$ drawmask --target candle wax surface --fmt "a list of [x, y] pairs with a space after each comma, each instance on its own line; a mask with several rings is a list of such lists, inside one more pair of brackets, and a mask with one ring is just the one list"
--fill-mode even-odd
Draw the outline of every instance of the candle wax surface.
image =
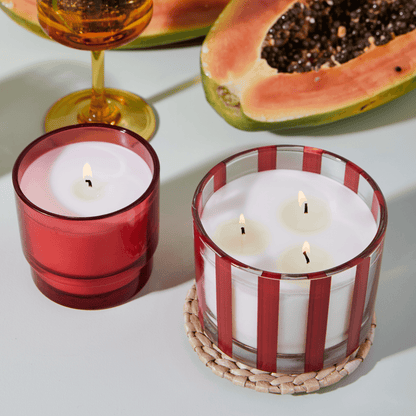
[[309, 259], [309, 263], [307, 262], [302, 250], [302, 245], [297, 245], [297, 246], [288, 248], [278, 257], [276, 269], [282, 273], [291, 274], [306, 274], [321, 270], [329, 269], [335, 265], [332, 256], [327, 252], [318, 247], [313, 247], [311, 251], [307, 255]]
[[[270, 234], [267, 229], [262, 223], [248, 219], [245, 219], [245, 223], [244, 225], [240, 223], [238, 218], [235, 218], [220, 224], [215, 231], [214, 240], [221, 249], [230, 254], [243, 256], [261, 254], [267, 247], [270, 241]], [[244, 227], [245, 233], [240, 232], [242, 227]]]
[[300, 207], [297, 199], [294, 198], [282, 204], [277, 211], [278, 220], [292, 232], [297, 232], [301, 234], [313, 233], [322, 231], [330, 225], [331, 221], [331, 213], [328, 204], [324, 201], [315, 197], [309, 197], [307, 202], [308, 206], [308, 213], [304, 213], [304, 203]]
[[[282, 169], [255, 173], [241, 177], [228, 183], [212, 195], [205, 205], [201, 220], [208, 235], [216, 242], [215, 234], [218, 227], [223, 223], [239, 217], [242, 212], [245, 217], [263, 224], [270, 232], [271, 242], [261, 254], [251, 255], [232, 254], [234, 258], [249, 266], [263, 270], [278, 272], [285, 272], [277, 267], [279, 263], [285, 264], [284, 258], [293, 247], [301, 247], [305, 240], [309, 242], [311, 249], [311, 262], [313, 258], [314, 247], [319, 252], [328, 252], [330, 260], [321, 264], [322, 268], [334, 267], [352, 259], [365, 249], [375, 236], [377, 228], [369, 208], [355, 193], [341, 184], [322, 175], [300, 171]], [[313, 212], [313, 200], [320, 200], [321, 208], [327, 206], [330, 216], [326, 224], [315, 231], [308, 230], [304, 234], [298, 230], [291, 230], [281, 219], [279, 215], [291, 203], [294, 208], [301, 209], [297, 203], [297, 195], [299, 190], [303, 191], [308, 199], [308, 209]], [[297, 272], [291, 265], [289, 273], [305, 273], [304, 267], [305, 259], [300, 248], [299, 257], [302, 265]], [[322, 270], [320, 267], [314, 271]], [[293, 204], [294, 199], [297, 205]]]
[[[54, 149], [42, 155], [31, 164], [23, 175], [20, 186], [26, 197], [33, 203], [44, 210], [57, 214], [73, 217], [86, 217], [104, 215], [121, 209], [129, 205], [139, 198], [148, 188], [152, 179], [152, 174], [145, 161], [138, 155], [129, 149], [112, 143], [100, 142], [83, 142], [71, 144]], [[93, 175], [83, 178], [83, 167], [86, 163], [90, 163]], [[91, 180], [92, 188], [85, 180]]]

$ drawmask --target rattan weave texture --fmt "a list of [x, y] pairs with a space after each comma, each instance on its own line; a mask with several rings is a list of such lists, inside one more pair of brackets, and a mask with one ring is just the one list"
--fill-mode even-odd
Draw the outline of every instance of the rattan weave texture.
[[357, 369], [366, 357], [373, 343], [376, 322], [374, 315], [371, 327], [366, 339], [355, 352], [338, 364], [318, 371], [300, 374], [272, 373], [260, 370], [238, 362], [225, 354], [206, 337], [198, 318], [198, 303], [195, 283], [187, 294], [183, 311], [186, 331], [190, 344], [199, 357], [201, 361], [217, 375], [227, 379], [239, 386], [249, 388], [261, 392], [280, 394], [311, 393], [336, 383]]

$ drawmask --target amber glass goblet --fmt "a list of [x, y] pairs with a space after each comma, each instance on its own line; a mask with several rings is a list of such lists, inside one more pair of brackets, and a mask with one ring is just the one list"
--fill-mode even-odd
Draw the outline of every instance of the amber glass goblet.
[[92, 89], [79, 91], [66, 96], [61, 99], [53, 105], [46, 116], [45, 123], [46, 132], [62, 127], [79, 123], [92, 123], [96, 122], [125, 127], [148, 139], [153, 135], [156, 124], [155, 116], [150, 106], [140, 96], [121, 90], [104, 88], [104, 50], [112, 49], [127, 43], [138, 37], [151, 20], [153, 9], [153, 0], [37, 0], [38, 16], [39, 22], [44, 31], [54, 40], [68, 47], [85, 50], [90, 50], [92, 55]]

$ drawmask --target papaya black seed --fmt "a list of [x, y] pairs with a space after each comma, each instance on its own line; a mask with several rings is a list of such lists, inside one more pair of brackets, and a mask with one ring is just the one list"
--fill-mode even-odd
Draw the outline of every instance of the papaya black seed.
[[401, 72], [402, 70], [402, 68], [400, 66], [396, 66], [395, 69], [396, 72]]
[[[409, 32], [416, 29], [416, 0], [309, 0], [305, 5], [297, 2], [279, 18], [269, 30], [265, 40], [265, 45], [275, 45], [270, 49], [262, 49], [261, 58], [266, 59], [269, 65], [281, 72], [301, 72], [316, 71], [322, 66], [330, 67], [347, 62], [364, 53], [370, 45], [381, 46], [389, 42], [395, 37]], [[401, 72], [401, 67], [395, 67], [396, 72]]]

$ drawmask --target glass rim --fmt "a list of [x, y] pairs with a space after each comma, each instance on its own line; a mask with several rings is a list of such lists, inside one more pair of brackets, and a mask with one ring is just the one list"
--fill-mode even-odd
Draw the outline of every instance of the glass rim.
[[310, 280], [323, 279], [342, 272], [356, 266], [373, 253], [381, 244], [386, 232], [388, 218], [386, 200], [380, 188], [371, 176], [357, 165], [344, 157], [323, 149], [315, 148], [322, 151], [322, 156], [328, 155], [343, 162], [348, 163], [366, 179], [374, 191], [378, 193], [377, 198], [379, 199], [380, 211], [380, 221], [375, 235], [371, 241], [364, 250], [351, 259], [334, 267], [306, 274], [282, 273], [265, 270], [250, 266], [236, 259], [216, 245], [206, 232], [198, 213], [198, 197], [202, 192], [207, 182], [213, 175], [219, 166], [223, 165], [246, 154], [265, 148], [275, 147], [277, 151], [284, 149], [303, 152], [306, 146], [289, 144], [282, 144], [280, 145], [273, 145], [256, 147], [241, 151], [221, 161], [211, 168], [199, 183], [195, 191], [192, 201], [192, 217], [198, 233], [194, 238], [201, 237], [204, 243], [210, 247], [216, 254], [223, 258], [228, 259], [232, 266], [242, 269], [259, 277], [267, 279], [290, 280]]
[[[142, 137], [136, 133], [124, 127], [110, 125], [102, 123], [85, 123], [75, 125], [67, 126], [45, 133], [27, 145], [19, 155], [13, 167], [12, 174], [12, 180], [14, 189], [17, 195], [22, 202], [33, 210], [43, 215], [69, 221], [91, 221], [104, 219], [122, 214], [145, 201], [157, 187], [160, 177], [160, 165], [158, 157], [152, 146]], [[154, 171], [152, 174], [152, 179], [149, 185], [143, 194], [137, 199], [128, 205], [118, 210], [108, 213], [96, 216], [76, 217], [68, 216], [51, 212], [40, 207], [35, 204], [26, 197], [21, 188], [18, 179], [19, 168], [23, 160], [30, 151], [41, 142], [56, 134], [64, 131], [88, 128], [97, 128], [97, 127], [112, 130], [116, 130], [122, 133], [126, 133], [135, 139], [143, 145], [150, 155], [154, 166]], [[128, 149], [128, 147], [122, 146]]]

